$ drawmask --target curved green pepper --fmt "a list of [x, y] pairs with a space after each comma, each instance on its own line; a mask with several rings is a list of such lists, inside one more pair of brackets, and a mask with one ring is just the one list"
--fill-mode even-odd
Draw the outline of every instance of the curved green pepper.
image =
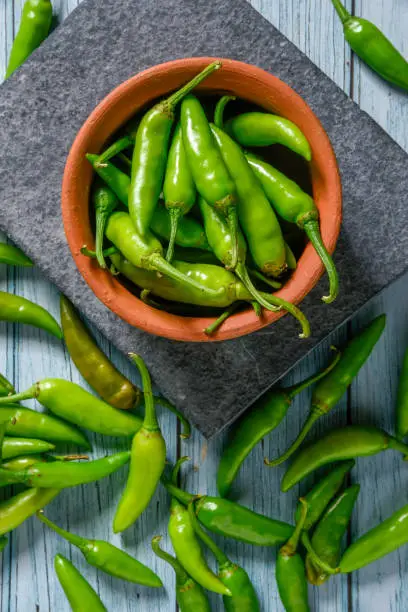
[[55, 319], [42, 307], [20, 296], [15, 295], [0, 291], [0, 320], [16, 323], [21, 323], [35, 326], [44, 330], [55, 336], [59, 339], [62, 339], [62, 331]]
[[0, 502], [0, 536], [5, 534], [13, 530], [31, 516], [51, 502], [59, 493], [61, 489], [50, 489], [30, 488], [6, 500]]
[[73, 612], [83, 612], [87, 610], [94, 612], [108, 612], [97, 594], [88, 582], [68, 559], [59, 554], [55, 556], [54, 563], [55, 572], [68, 600]]
[[33, 262], [17, 247], [4, 243], [0, 243], [0, 263], [11, 265], [21, 266], [26, 267], [33, 267]]

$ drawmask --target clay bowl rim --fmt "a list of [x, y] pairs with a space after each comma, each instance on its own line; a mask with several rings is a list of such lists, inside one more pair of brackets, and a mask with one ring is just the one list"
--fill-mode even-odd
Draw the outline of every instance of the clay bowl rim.
[[[209, 91], [229, 91], [270, 111], [274, 111], [294, 121], [308, 138], [312, 151], [310, 167], [313, 195], [321, 215], [320, 221], [322, 237], [330, 253], [334, 251], [340, 230], [342, 213], [341, 181], [335, 155], [329, 138], [319, 120], [304, 100], [288, 85], [273, 75], [256, 66], [235, 60], [212, 57], [195, 57], [178, 59], [148, 68], [120, 84], [101, 101], [84, 122], [71, 147], [65, 167], [62, 186], [62, 213], [65, 233], [74, 260], [82, 276], [98, 298], [112, 311], [131, 325], [149, 333], [173, 340], [193, 342], [212, 342], [238, 338], [261, 329], [278, 320], [286, 313], [265, 311], [260, 320], [250, 308], [232, 315], [213, 336], [208, 337], [202, 332], [215, 319], [207, 317], [187, 317], [168, 313], [148, 306], [111, 275], [97, 266], [96, 262], [81, 254], [80, 249], [85, 243], [93, 249], [94, 239], [89, 217], [89, 193], [93, 172], [85, 157], [86, 152], [98, 153], [110, 136], [148, 102], [177, 88], [215, 59], [222, 59], [222, 68], [207, 79], [198, 89]], [[276, 295], [298, 305], [314, 287], [325, 270], [312, 245], [308, 242], [291, 277]], [[153, 88], [156, 94], [141, 97], [141, 88], [149, 90]], [[139, 101], [133, 105], [133, 98]], [[170, 80], [171, 86], [164, 85]], [[131, 95], [132, 103], [127, 103]]]

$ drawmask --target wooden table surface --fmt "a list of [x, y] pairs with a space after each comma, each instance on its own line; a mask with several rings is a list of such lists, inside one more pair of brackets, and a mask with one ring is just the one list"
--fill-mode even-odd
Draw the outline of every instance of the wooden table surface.
[[[52, 557], [59, 552], [71, 558], [98, 591], [108, 610], [115, 612], [138, 610], [145, 612], [172, 612], [176, 609], [173, 571], [150, 552], [150, 539], [157, 534], [165, 535], [169, 499], [161, 487], [149, 508], [133, 528], [122, 537], [113, 535], [110, 528], [113, 515], [126, 475], [122, 472], [98, 483], [64, 491], [47, 509], [47, 515], [61, 525], [83, 535], [105, 539], [124, 547], [159, 573], [166, 589], [155, 591], [112, 579], [88, 566], [79, 553], [33, 518], [26, 522], [10, 535], [10, 542], [0, 559], [1, 583], [0, 610], [4, 612], [66, 612], [69, 607], [54, 574]], [[329, 0], [252, 0], [252, 4], [303, 51], [389, 133], [408, 152], [408, 98], [382, 82], [352, 55], [342, 36], [341, 27]], [[327, 362], [329, 344], [342, 342], [377, 314], [387, 312], [387, 330], [347, 395], [328, 418], [322, 419], [314, 436], [335, 425], [350, 423], [372, 423], [394, 432], [393, 414], [397, 383], [403, 352], [408, 343], [408, 293], [405, 276], [366, 306], [350, 323], [335, 334], [292, 372], [285, 382], [290, 383], [310, 374]], [[408, 546], [352, 575], [336, 577], [319, 589], [310, 589], [311, 609], [327, 612], [405, 612], [408, 608]], [[279, 482], [285, 468], [267, 469], [263, 464], [263, 458], [283, 451], [299, 430], [309, 404], [306, 392], [294, 404], [285, 422], [256, 449], [247, 461], [238, 480], [237, 493], [241, 502], [263, 513], [290, 521], [299, 489], [284, 495], [279, 494]], [[0, 369], [21, 391], [33, 382], [49, 376], [66, 378], [85, 385], [62, 344], [38, 330], [1, 324]], [[358, 461], [350, 480], [361, 483], [361, 491], [348, 535], [348, 541], [375, 525], [407, 502], [408, 469], [397, 454], [392, 451]], [[164, 411], [159, 418], [168, 444], [168, 457], [172, 462], [177, 456], [189, 455], [193, 461], [184, 470], [186, 488], [192, 491], [215, 493], [215, 472], [225, 437], [221, 436], [208, 444], [196, 431], [190, 441], [179, 441], [176, 419]], [[269, 612], [283, 610], [277, 592], [274, 574], [275, 551], [224, 541], [225, 550], [246, 568], [258, 591], [262, 610]], [[348, 9], [375, 22], [408, 57], [408, 5], [405, 0], [347, 0]], [[0, 272], [0, 288], [26, 297], [46, 307], [58, 318], [59, 292], [36, 270], [15, 270], [3, 266]], [[0, 0], [0, 80], [4, 77], [6, 62], [19, 21], [23, 0]], [[120, 368], [135, 381], [139, 378], [126, 359], [97, 334], [98, 341]], [[78, 0], [53, 0], [57, 21], [64, 19], [77, 4]], [[114, 447], [100, 436], [94, 436], [94, 457], [125, 447], [123, 442]], [[213, 610], [223, 610], [221, 599], [212, 596]], [[170, 550], [168, 540], [162, 542]]]

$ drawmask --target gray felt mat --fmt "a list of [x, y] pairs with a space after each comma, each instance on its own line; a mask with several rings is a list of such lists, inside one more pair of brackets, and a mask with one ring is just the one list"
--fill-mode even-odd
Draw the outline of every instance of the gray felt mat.
[[[406, 270], [408, 246], [408, 189], [407, 156], [395, 142], [306, 57], [243, 0], [114, 0], [86, 0], [66, 20], [20, 70], [0, 88], [0, 225], [46, 274], [120, 350], [136, 350], [144, 356], [158, 385], [167, 397], [177, 403], [206, 436], [211, 436], [238, 416], [249, 404], [317, 343], [371, 297]], [[268, 329], [238, 340], [206, 345], [178, 343], [151, 336], [127, 325], [106, 309], [93, 295], [74, 266], [64, 235], [60, 209], [60, 187], [67, 153], [80, 126], [98, 102], [121, 81], [150, 66], [179, 57], [198, 55], [225, 56], [256, 64], [280, 77], [303, 96], [321, 120], [333, 143], [341, 170], [344, 189], [344, 225], [335, 258], [342, 282], [341, 297], [329, 308], [320, 302], [321, 284], [302, 304], [314, 331], [313, 339], [299, 342], [295, 323], [288, 316]]]

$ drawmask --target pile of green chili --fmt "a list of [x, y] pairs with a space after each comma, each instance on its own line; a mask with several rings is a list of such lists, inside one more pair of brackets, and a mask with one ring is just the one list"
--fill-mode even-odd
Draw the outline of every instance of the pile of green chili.
[[[287, 311], [300, 321], [303, 338], [310, 334], [308, 321], [295, 305], [284, 300], [270, 289], [279, 289], [293, 271], [304, 248], [304, 239], [299, 238], [301, 229], [314, 246], [328, 273], [329, 293], [321, 299], [331, 303], [338, 294], [338, 273], [320, 235], [318, 209], [311, 196], [296, 183], [267, 161], [268, 152], [278, 145], [284, 147], [306, 166], [313, 156], [307, 139], [294, 123], [281, 116], [258, 111], [234, 113], [235, 103], [228, 106], [233, 116], [224, 124], [224, 109], [233, 96], [223, 96], [212, 110], [209, 99], [194, 96], [193, 89], [216, 70], [222, 69], [221, 61], [215, 61], [183, 87], [132, 120], [101, 154], [87, 153], [96, 175], [91, 195], [95, 228], [95, 251], [84, 246], [82, 254], [94, 257], [101, 268], [108, 268], [106, 257], [110, 257], [109, 268], [138, 288], [140, 297], [153, 307], [200, 316], [203, 312], [213, 314], [217, 320], [204, 332], [213, 334], [240, 303], [250, 302], [260, 317], [262, 309]], [[295, 244], [291, 227], [298, 227]], [[193, 309], [182, 309], [179, 305], [192, 305]]]

